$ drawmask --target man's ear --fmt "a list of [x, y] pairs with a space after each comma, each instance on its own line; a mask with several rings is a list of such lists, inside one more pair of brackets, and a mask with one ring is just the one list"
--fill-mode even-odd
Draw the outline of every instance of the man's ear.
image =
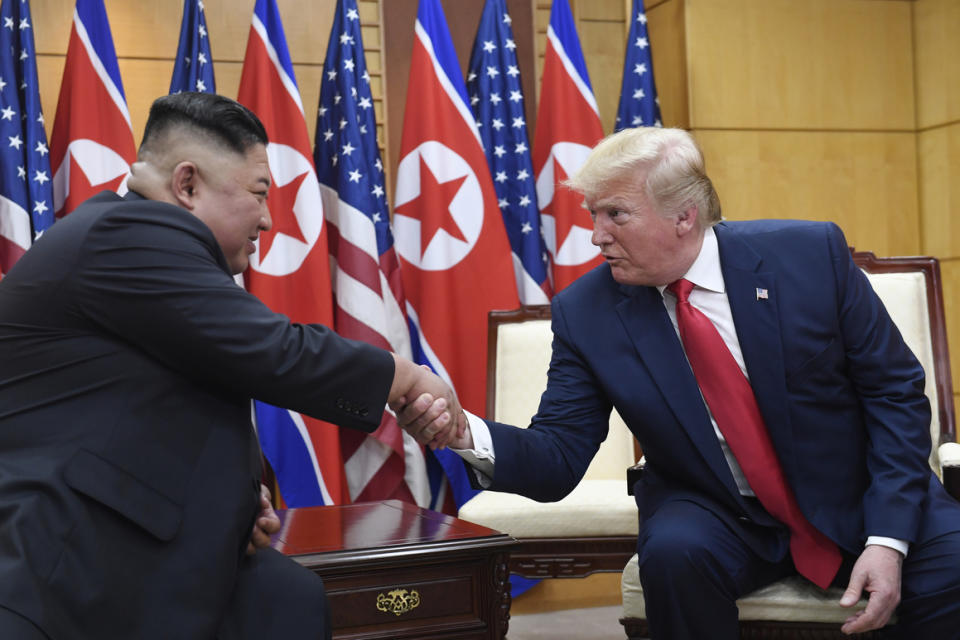
[[676, 222], [677, 235], [681, 236], [685, 235], [697, 227], [698, 213], [698, 207], [695, 205], [690, 205], [688, 208], [682, 211], [677, 215]]
[[171, 177], [171, 190], [179, 205], [188, 210], [192, 211], [194, 208], [194, 201], [198, 194], [198, 190], [200, 185], [200, 180], [197, 166], [192, 161], [182, 161], [174, 167]]

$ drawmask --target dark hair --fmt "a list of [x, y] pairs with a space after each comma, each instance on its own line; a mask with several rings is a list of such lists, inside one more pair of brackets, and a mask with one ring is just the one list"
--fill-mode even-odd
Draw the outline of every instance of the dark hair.
[[242, 154], [255, 144], [267, 144], [268, 138], [263, 124], [252, 111], [232, 99], [216, 94], [192, 92], [183, 92], [160, 97], [153, 102], [145, 128], [141, 146], [145, 146], [153, 139], [162, 135], [172, 127], [184, 125], [198, 129], [232, 150]]

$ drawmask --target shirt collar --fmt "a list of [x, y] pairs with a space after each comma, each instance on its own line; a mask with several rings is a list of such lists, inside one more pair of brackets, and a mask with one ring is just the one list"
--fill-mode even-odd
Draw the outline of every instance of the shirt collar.
[[[717, 239], [713, 227], [708, 227], [705, 231], [700, 250], [695, 260], [683, 277], [700, 288], [719, 293], [725, 293], [725, 285], [722, 274]], [[666, 285], [656, 287], [662, 293], [666, 289]]]

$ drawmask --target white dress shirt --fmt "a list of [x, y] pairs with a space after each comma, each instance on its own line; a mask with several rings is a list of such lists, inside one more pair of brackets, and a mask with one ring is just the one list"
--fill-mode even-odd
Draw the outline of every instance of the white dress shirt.
[[[716, 235], [712, 228], [708, 228], [705, 232], [701, 249], [696, 259], [683, 277], [695, 285], [688, 298], [690, 304], [708, 317], [715, 327], [743, 373], [749, 379], [735, 327], [722, 273]], [[482, 487], [490, 486], [495, 460], [491, 435], [485, 421], [465, 411], [474, 441], [474, 450], [453, 450], [466, 460], [477, 472], [477, 477]], [[755, 496], [744, 475], [742, 470], [719, 429], [707, 406], [712, 425], [740, 493], [747, 496]], [[868, 536], [867, 545], [878, 544], [893, 548], [905, 555], [909, 549], [906, 541], [878, 536]], [[679, 336], [676, 313], [676, 298], [669, 291], [665, 296], [666, 285], [657, 287], [663, 297], [664, 305], [675, 330]]]

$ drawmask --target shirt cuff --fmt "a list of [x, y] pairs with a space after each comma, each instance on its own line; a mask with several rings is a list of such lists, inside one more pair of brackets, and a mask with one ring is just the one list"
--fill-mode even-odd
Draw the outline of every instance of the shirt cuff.
[[485, 421], [469, 412], [464, 410], [474, 443], [474, 449], [461, 449], [449, 448], [462, 458], [472, 467], [480, 486], [486, 489], [491, 486], [494, 473], [494, 465], [495, 459], [491, 433]]
[[883, 536], [868, 536], [866, 543], [866, 546], [877, 545], [888, 547], [900, 552], [905, 558], [909, 548], [909, 544], [907, 541]]

